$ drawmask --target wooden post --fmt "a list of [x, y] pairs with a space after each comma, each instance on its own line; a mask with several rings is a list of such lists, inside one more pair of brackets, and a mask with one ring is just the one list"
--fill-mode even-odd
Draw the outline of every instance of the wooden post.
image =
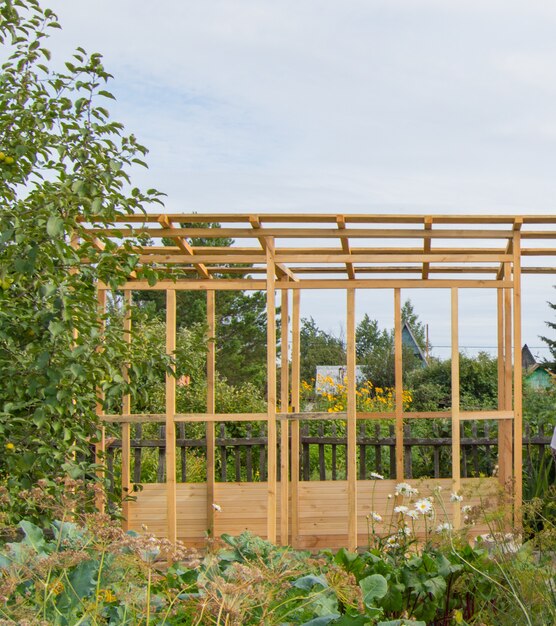
[[[280, 514], [280, 538], [282, 546], [289, 544], [289, 420], [283, 419], [280, 424], [280, 435], [281, 439], [280, 448], [281, 453], [280, 484], [281, 503]], [[289, 369], [288, 346], [288, 335], [289, 293], [287, 289], [281, 289], [281, 394], [280, 405], [282, 413], [287, 413], [289, 409]]]
[[266, 261], [267, 268], [266, 281], [267, 311], [267, 419], [268, 439], [267, 454], [268, 458], [267, 467], [267, 538], [271, 543], [276, 543], [276, 524], [277, 504], [276, 481], [277, 458], [276, 397], [276, 333], [275, 304], [275, 275], [274, 252], [274, 242], [272, 238], [267, 238]]
[[[106, 470], [105, 465], [105, 452], [106, 446], [105, 427], [103, 423], [99, 424], [100, 436], [100, 440], [95, 443], [95, 463], [97, 466], [96, 475], [103, 487], [102, 491], [98, 491], [95, 497], [95, 507], [99, 513], [104, 513], [106, 503], [105, 486], [104, 482]], [[101, 335], [104, 339], [105, 322], [103, 318], [106, 310], [106, 290], [97, 290], [97, 296], [98, 314], [101, 319], [100, 323]], [[99, 418], [104, 415], [103, 404], [104, 396], [101, 389], [97, 389], [96, 415]], [[96, 349], [100, 352], [103, 349], [102, 344]]]
[[[296, 547], [298, 542], [299, 530], [298, 496], [299, 492], [299, 475], [300, 469], [299, 465], [300, 453], [300, 425], [299, 420], [293, 420], [291, 424], [291, 538], [292, 547]], [[292, 347], [291, 400], [293, 412], [300, 412], [300, 296], [300, 290], [293, 291], [292, 315]]]
[[[207, 414], [216, 413], [215, 398], [215, 361], [216, 347], [215, 343], [216, 335], [215, 312], [215, 291], [210, 289], [207, 293], [207, 348]], [[207, 491], [207, 521], [209, 533], [214, 537], [215, 535], [215, 510], [213, 506], [215, 502], [214, 498], [215, 490], [215, 423], [212, 421], [207, 421], [205, 425], [206, 439], [206, 469]]]
[[[166, 459], [166, 485], [167, 507], [167, 530], [168, 538], [172, 543], [176, 543], [177, 535], [176, 502], [176, 449], [175, 424], [176, 402], [176, 380], [174, 372], [166, 373], [166, 413], [165, 417]], [[176, 291], [169, 288], [166, 292], [166, 353], [173, 356], [176, 348]]]
[[401, 481], [404, 477], [404, 442], [403, 419], [403, 356], [401, 306], [401, 291], [397, 287], [394, 291], [394, 323], [395, 375], [395, 431], [396, 443], [395, 447], [396, 465], [396, 480]]
[[[451, 288], [451, 393], [452, 415], [452, 489], [454, 493], [458, 493], [461, 488], [461, 460], [460, 437], [460, 391], [459, 368], [459, 330], [458, 307], [458, 288]], [[455, 501], [453, 504], [453, 528], [458, 529], [461, 525], [461, 508], [459, 502]]]
[[514, 350], [514, 437], [514, 527], [521, 528], [522, 522], [521, 517], [522, 495], [522, 456], [523, 446], [522, 441], [523, 437], [522, 428], [522, 364], [521, 341], [521, 233], [515, 229], [513, 237], [513, 302], [514, 318], [513, 322]]
[[356, 362], [355, 339], [355, 289], [347, 289], [347, 321], [346, 328], [347, 350], [347, 476], [348, 486], [348, 549], [354, 551], [357, 547], [357, 471], [356, 422]]
[[[129, 497], [131, 493], [131, 475], [130, 471], [131, 449], [131, 423], [122, 423], [121, 473], [123, 529], [126, 531], [129, 530], [129, 522], [130, 502]], [[130, 290], [124, 290], [124, 339], [129, 345], [131, 342], [131, 309], [132, 299]], [[125, 393], [122, 399], [122, 414], [131, 414], [131, 396]], [[129, 364], [126, 363], [122, 369], [123, 379], [129, 383]]]
[[[511, 329], [512, 325], [511, 318], [511, 293], [509, 289], [498, 289], [498, 389], [498, 409], [512, 410], [512, 383], [511, 378], [512, 370]], [[498, 442], [499, 446], [498, 465], [498, 473], [500, 485], [510, 493], [513, 491], [512, 479], [513, 469], [513, 452], [512, 448], [513, 426], [511, 420], [498, 420]], [[504, 278], [510, 281], [510, 270], [509, 263], [504, 263]]]

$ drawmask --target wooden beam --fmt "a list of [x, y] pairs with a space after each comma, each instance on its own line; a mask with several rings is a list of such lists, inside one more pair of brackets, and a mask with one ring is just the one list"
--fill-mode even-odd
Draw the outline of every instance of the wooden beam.
[[513, 380], [514, 388], [514, 506], [514, 527], [519, 529], [522, 525], [522, 454], [523, 450], [522, 443], [522, 383], [521, 322], [521, 256], [520, 251], [522, 234], [517, 228], [514, 230], [513, 245], [514, 258], [513, 265], [513, 308], [514, 314], [513, 323], [514, 357], [514, 376]]
[[[189, 256], [193, 257], [195, 254], [191, 246], [183, 236], [174, 235], [176, 236], [169, 235], [168, 237], [174, 241], [179, 249]], [[158, 220], [164, 229], [172, 232], [176, 229], [167, 215], [160, 215]], [[200, 276], [206, 279], [210, 279], [211, 277], [207, 269], [203, 263], [192, 263], [200, 275]]]
[[[350, 248], [349, 241], [347, 235], [341, 235], [340, 239], [342, 248], [344, 254], [349, 255], [350, 253]], [[337, 222], [339, 230], [346, 231], [345, 216], [341, 215], [337, 215]], [[349, 279], [355, 279], [355, 274], [352, 262], [346, 262], [346, 268]]]
[[[422, 271], [422, 279], [428, 279], [429, 276], [430, 262], [423, 262]], [[423, 248], [425, 253], [431, 253], [431, 239], [425, 237], [423, 244]], [[433, 219], [431, 216], [426, 216], [424, 223], [424, 228], [428, 231], [432, 229], [432, 225]]]
[[[353, 213], [346, 216], [346, 222], [353, 224], [422, 224], [428, 215], [422, 214], [364, 213]], [[476, 214], [432, 214], [433, 220], [439, 224], [513, 224], [516, 215], [512, 214], [505, 215], [484, 213]], [[201, 223], [210, 222], [233, 223], [248, 223], [254, 213], [231, 213], [176, 213], [167, 215], [175, 222]], [[291, 213], [263, 213], [256, 214], [260, 220], [270, 223], [334, 223], [336, 219], [336, 213], [309, 213], [305, 212]], [[115, 216], [112, 221], [119, 223], [148, 223], [158, 220], [158, 214], [139, 214], [124, 214]], [[534, 214], [522, 216], [525, 224], [556, 224], [556, 217], [552, 214]], [[93, 216], [86, 220], [82, 217], [81, 222], [104, 223], [106, 218], [102, 216]]]
[[[122, 525], [124, 532], [130, 529], [130, 497], [132, 492], [130, 463], [131, 461], [131, 449], [130, 445], [131, 435], [131, 428], [129, 423], [122, 423], [121, 473], [122, 505]], [[124, 315], [124, 340], [129, 346], [131, 342], [131, 325], [132, 321], [131, 317], [132, 295], [130, 290], [125, 290], [123, 303]], [[128, 394], [124, 394], [122, 400], [122, 413], [131, 413], [131, 396]], [[122, 368], [122, 375], [125, 382], [129, 383], [129, 364], [125, 363]]]
[[404, 477], [404, 448], [403, 443], [404, 439], [403, 422], [403, 365], [402, 356], [403, 352], [402, 333], [401, 300], [401, 290], [398, 288], [394, 290], [394, 347], [395, 369], [395, 427], [396, 445], [395, 449], [396, 465], [396, 479], [401, 482]]
[[[177, 413], [175, 417], [175, 423], [191, 422], [195, 423], [214, 422], [238, 422], [267, 421], [267, 413], [187, 413], [183, 414]], [[166, 413], [161, 414], [112, 414], [100, 416], [101, 421], [108, 423], [164, 423]], [[347, 419], [347, 412], [318, 412], [313, 411], [305, 412], [294, 411], [290, 413], [276, 413], [276, 418], [282, 420], [324, 420]], [[513, 420], [513, 410], [485, 410], [483, 411], [460, 411], [460, 420]], [[451, 419], [452, 411], [422, 411], [414, 412], [408, 411], [403, 413], [404, 419]], [[395, 419], [395, 411], [385, 412], [358, 412], [356, 416], [358, 420], [372, 420]]]
[[[300, 447], [300, 432], [299, 421], [295, 420], [291, 424], [291, 536], [292, 546], [296, 547], [299, 535], [299, 501]], [[300, 412], [300, 300], [301, 292], [298, 290], [293, 292], [292, 315], [292, 372], [291, 392], [292, 412]]]
[[[215, 390], [216, 366], [215, 364], [216, 348], [215, 290], [207, 290], [207, 361], [206, 365], [207, 377], [207, 413], [212, 414], [216, 413]], [[207, 420], [205, 425], [206, 441], [207, 505], [207, 519], [209, 532], [212, 537], [216, 537], [215, 522], [215, 510], [213, 506], [215, 503], [215, 427], [214, 422]]]
[[267, 263], [266, 295], [267, 301], [267, 409], [268, 421], [267, 426], [268, 432], [267, 461], [267, 540], [276, 544], [276, 517], [277, 513], [276, 472], [277, 435], [276, 428], [276, 335], [275, 274], [273, 250], [273, 241], [269, 240], [266, 247]]
[[[105, 513], [106, 498], [105, 489], [106, 467], [106, 457], [105, 459], [106, 446], [105, 425], [101, 422], [104, 415], [103, 401], [104, 403], [104, 395], [101, 389], [97, 388], [96, 414], [100, 424], [99, 428], [100, 432], [100, 440], [95, 443], [95, 463], [97, 467], [96, 474], [98, 480], [103, 486], [102, 491], [97, 492], [95, 496], [95, 504], [96, 510], [100, 513]], [[104, 342], [105, 324], [104, 316], [106, 311], [106, 291], [97, 291], [97, 314], [100, 320], [101, 342], [97, 348], [98, 353], [104, 349], [102, 343]]]
[[[511, 291], [507, 289], [497, 289], [498, 313], [498, 378], [499, 382], [498, 397], [498, 405], [500, 409], [512, 410], [512, 383], [511, 379], [512, 371], [512, 343], [511, 331], [512, 327], [511, 312]], [[513, 441], [513, 425], [508, 422], [498, 421], [499, 450], [498, 459], [498, 476], [502, 487], [510, 495], [513, 491]], [[504, 268], [504, 277], [510, 280], [510, 263], [505, 263]]]
[[[347, 289], [351, 288], [362, 289], [393, 289], [397, 288], [416, 289], [435, 289], [456, 287], [461, 288], [495, 288], [512, 286], [504, 281], [483, 279], [454, 280], [446, 279], [429, 279], [424, 281], [420, 279], [357, 279], [353, 280], [321, 279], [315, 280], [308, 279], [288, 283], [288, 288], [293, 290], [302, 289]], [[121, 288], [135, 290], [164, 290], [169, 289], [181, 290], [204, 291], [208, 289], [221, 290], [249, 290], [264, 291], [266, 287], [266, 280], [236, 280], [220, 279], [215, 281], [183, 279], [162, 280], [152, 286], [146, 280], [126, 282]], [[110, 286], [103, 283], [99, 283], [98, 289], [110, 289]], [[274, 286], [279, 290], [284, 285], [281, 281]]]
[[[282, 545], [289, 545], [289, 539], [289, 426], [289, 421], [283, 420], [280, 426], [280, 464], [280, 496], [281, 500], [280, 513], [280, 539]], [[281, 390], [280, 409], [283, 414], [289, 414], [289, 376], [288, 337], [289, 329], [288, 325], [289, 305], [288, 290], [283, 289], [281, 293]]]
[[[331, 253], [315, 250], [295, 251], [290, 252], [276, 251], [275, 257], [280, 265], [277, 277], [281, 279], [286, 276], [294, 281], [295, 275], [285, 264], [290, 263], [304, 264], [357, 263], [377, 264], [392, 263], [413, 263], [420, 264], [425, 262], [441, 264], [470, 263], [496, 263], [511, 260], [512, 256], [504, 253], [480, 252], [448, 252], [441, 254], [420, 252], [412, 253], [401, 251], [397, 254], [374, 252], [360, 252], [352, 249], [348, 255], [344, 251]], [[235, 253], [228, 255], [206, 252], [196, 255], [195, 261], [213, 266], [207, 267], [207, 271], [214, 270], [214, 264], [237, 264], [247, 275], [251, 271], [251, 267], [244, 267], [244, 264], [259, 264], [264, 267], [264, 258], [250, 254], [239, 254]], [[171, 252], [166, 254], [140, 254], [139, 261], [144, 264], [174, 265], [191, 269], [195, 264], [191, 257]]]
[[347, 289], [347, 318], [346, 329], [347, 351], [347, 460], [348, 517], [347, 540], [349, 550], [355, 551], [357, 547], [357, 458], [356, 431], [356, 362], [355, 339], [355, 289]]
[[[254, 232], [252, 228], [177, 228], [173, 229], [163, 228], [140, 227], [136, 228], [90, 228], [85, 231], [93, 235], [113, 235], [120, 238], [133, 237], [144, 235], [157, 238], [170, 237], [215, 238], [251, 239], [261, 237], [270, 237], [276, 239], [315, 239], [337, 239], [338, 235], [337, 228], [291, 228], [261, 228]], [[350, 239], [364, 238], [387, 239], [422, 239], [423, 237], [439, 239], [507, 239], [511, 234], [506, 230], [461, 228], [432, 230], [424, 233], [422, 229], [402, 228], [354, 228], [350, 230]], [[550, 231], [528, 231], [525, 237], [531, 239], [556, 239], [556, 232]]]
[[[167, 536], [170, 542], [175, 543], [177, 539], [176, 483], [176, 448], [175, 425], [176, 399], [176, 384], [175, 371], [166, 373], [165, 394], [166, 398], [166, 410], [165, 429], [166, 447], [165, 451], [166, 463], [166, 488], [167, 510]], [[166, 293], [166, 354], [173, 357], [176, 349], [176, 290], [168, 289]]]
[[[461, 489], [461, 459], [460, 436], [460, 384], [459, 353], [459, 339], [458, 292], [457, 288], [452, 288], [451, 293], [451, 371], [452, 437], [452, 492], [459, 493]], [[459, 501], [453, 501], [453, 527], [458, 530], [461, 526], [461, 509]]]
[[203, 413], [185, 413], [181, 414], [179, 413], [175, 415], [175, 423], [190, 422], [197, 422], [201, 423], [206, 422], [238, 422], [267, 421], [268, 417], [267, 413], [217, 413], [213, 414]]

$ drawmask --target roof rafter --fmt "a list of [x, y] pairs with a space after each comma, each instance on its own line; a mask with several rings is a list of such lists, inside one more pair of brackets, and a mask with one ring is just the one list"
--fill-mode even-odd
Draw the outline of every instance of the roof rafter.
[[[350, 248], [348, 236], [343, 234], [340, 237], [341, 244], [344, 254], [350, 254]], [[353, 263], [349, 262], [345, 262], [348, 278], [352, 280], [355, 279], [355, 275]], [[345, 232], [346, 228], [345, 215], [337, 215], [337, 221], [338, 229]]]
[[[180, 235], [173, 236], [168, 237], [175, 242], [178, 248], [191, 257], [195, 256], [193, 249], [189, 243]], [[172, 221], [167, 215], [160, 215], [158, 220], [164, 229], [175, 230]], [[193, 262], [194, 267], [203, 278], [212, 278], [206, 267], [203, 263], [197, 263]]]

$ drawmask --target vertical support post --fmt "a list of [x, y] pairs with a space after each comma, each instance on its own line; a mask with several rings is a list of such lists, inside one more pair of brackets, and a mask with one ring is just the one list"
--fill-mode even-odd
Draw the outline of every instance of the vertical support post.
[[521, 341], [521, 234], [515, 224], [513, 239], [513, 297], [514, 323], [513, 327], [514, 343], [514, 458], [514, 526], [521, 528], [522, 484], [522, 454], [523, 450], [522, 417], [522, 364]]
[[[461, 460], [460, 437], [460, 392], [459, 343], [458, 288], [451, 288], [451, 393], [452, 415], [452, 489], [456, 494], [461, 488]], [[455, 501], [453, 504], [453, 528], [458, 529], [461, 525], [461, 511], [459, 502]]]
[[[292, 421], [291, 428], [291, 533], [292, 537], [291, 542], [293, 547], [297, 546], [299, 533], [299, 509], [298, 505], [299, 489], [299, 478], [300, 468], [299, 464], [300, 454], [300, 423], [297, 419]], [[292, 361], [291, 384], [291, 400], [293, 412], [300, 412], [300, 290], [296, 288], [293, 292], [292, 315], [292, 348], [291, 357]]]
[[355, 289], [349, 288], [347, 292], [347, 322], [346, 326], [347, 344], [347, 449], [348, 529], [348, 549], [354, 551], [357, 547], [357, 470], [356, 421], [356, 362], [355, 339]]
[[[98, 491], [95, 497], [95, 507], [99, 513], [105, 513], [106, 497], [104, 492], [105, 464], [105, 450], [106, 446], [105, 427], [104, 423], [99, 424], [100, 439], [95, 444], [95, 463], [97, 466], [96, 475], [104, 489]], [[97, 308], [100, 319], [101, 337], [104, 337], [105, 322], [103, 318], [106, 308], [106, 290], [97, 289]], [[97, 389], [96, 415], [100, 419], [104, 415], [103, 404], [104, 397], [101, 389]], [[100, 351], [103, 349], [101, 344], [96, 350]]]
[[[177, 537], [176, 500], [176, 453], [175, 449], [176, 443], [175, 430], [176, 396], [176, 383], [175, 372], [167, 372], [165, 385], [166, 401], [165, 435], [166, 441], [166, 486], [167, 508], [167, 532], [169, 541], [175, 544]], [[166, 292], [166, 353], [173, 356], [176, 348], [176, 291], [169, 288]]]
[[395, 287], [394, 292], [394, 339], [395, 361], [395, 431], [396, 443], [395, 447], [396, 465], [396, 477], [398, 481], [403, 480], [404, 474], [404, 442], [403, 419], [403, 366], [402, 355], [403, 351], [402, 336], [401, 301], [401, 290]]
[[277, 505], [276, 480], [277, 458], [276, 399], [276, 344], [275, 277], [274, 242], [272, 238], [267, 238], [266, 260], [267, 331], [267, 432], [268, 442], [267, 449], [268, 453], [267, 472], [267, 540], [276, 543], [276, 521]]
[[[131, 493], [131, 473], [130, 469], [131, 451], [131, 424], [127, 422], [122, 423], [121, 471], [122, 493], [122, 504], [123, 526], [124, 531], [129, 530], [130, 504], [129, 497]], [[129, 345], [131, 342], [131, 309], [132, 299], [130, 290], [124, 290], [124, 339]], [[126, 415], [131, 413], [131, 396], [125, 393], [122, 399], [122, 414]], [[125, 382], [129, 382], [129, 364], [123, 365], [122, 374]]]
[[[287, 545], [289, 541], [289, 420], [283, 418], [280, 423], [280, 432], [281, 470], [280, 495], [281, 499], [280, 514], [280, 539], [282, 545]], [[283, 287], [281, 291], [281, 390], [280, 409], [282, 414], [288, 413], [289, 401], [289, 375], [288, 340], [289, 291]]]
[[[215, 360], [216, 348], [215, 341], [216, 335], [215, 312], [215, 290], [207, 290], [207, 381], [207, 396], [206, 401], [208, 414], [215, 413]], [[207, 421], [205, 425], [206, 437], [206, 470], [207, 492], [207, 519], [208, 529], [211, 536], [215, 536], [215, 511], [213, 506], [215, 490], [215, 425], [213, 421]]]
[[[511, 351], [511, 293], [509, 289], [498, 289], [498, 405], [499, 409], [512, 410], [512, 392], [511, 369], [512, 356]], [[511, 420], [498, 420], [498, 443], [499, 447], [498, 464], [498, 473], [500, 485], [510, 493], [513, 489], [512, 481], [513, 457], [512, 443], [513, 433], [513, 426]], [[510, 265], [505, 262], [503, 276], [504, 280], [510, 281]]]

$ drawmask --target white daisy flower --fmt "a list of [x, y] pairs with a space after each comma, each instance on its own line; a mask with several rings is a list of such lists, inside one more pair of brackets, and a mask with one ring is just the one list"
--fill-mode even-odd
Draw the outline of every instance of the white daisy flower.
[[415, 510], [424, 515], [425, 514], [429, 513], [432, 509], [432, 504], [430, 500], [426, 498], [420, 500], [415, 503]]
[[460, 495], [454, 492], [455, 493], [452, 493], [450, 498], [451, 502], [459, 502], [463, 501], [463, 496]]
[[382, 522], [383, 520], [382, 516], [374, 511], [370, 513], [370, 517], [376, 522]]
[[452, 524], [446, 522], [446, 523], [439, 524], [436, 529], [436, 533], [450, 532], [453, 528]]
[[467, 514], [467, 513], [471, 512], [472, 508], [473, 507], [469, 505], [466, 505], [462, 506], [461, 510], [463, 514]]
[[394, 507], [394, 511], [395, 513], [399, 513], [404, 514], [408, 512], [408, 507], [403, 505], [402, 505]]
[[412, 531], [410, 527], [406, 525], [404, 527], [399, 529], [398, 532], [399, 535], [403, 535], [408, 536], [412, 534]]
[[409, 484], [405, 482], [401, 482], [396, 485], [396, 495], [409, 496], [418, 494], [418, 490], [414, 488]]
[[418, 519], [419, 513], [417, 510], [410, 510], [406, 512], [406, 516], [414, 520]]
[[371, 478], [382, 480], [384, 479], [384, 476], [375, 472], [371, 472], [370, 474]]
[[398, 538], [396, 535], [390, 535], [386, 540], [386, 547], [389, 548], [395, 548], [399, 547]]

